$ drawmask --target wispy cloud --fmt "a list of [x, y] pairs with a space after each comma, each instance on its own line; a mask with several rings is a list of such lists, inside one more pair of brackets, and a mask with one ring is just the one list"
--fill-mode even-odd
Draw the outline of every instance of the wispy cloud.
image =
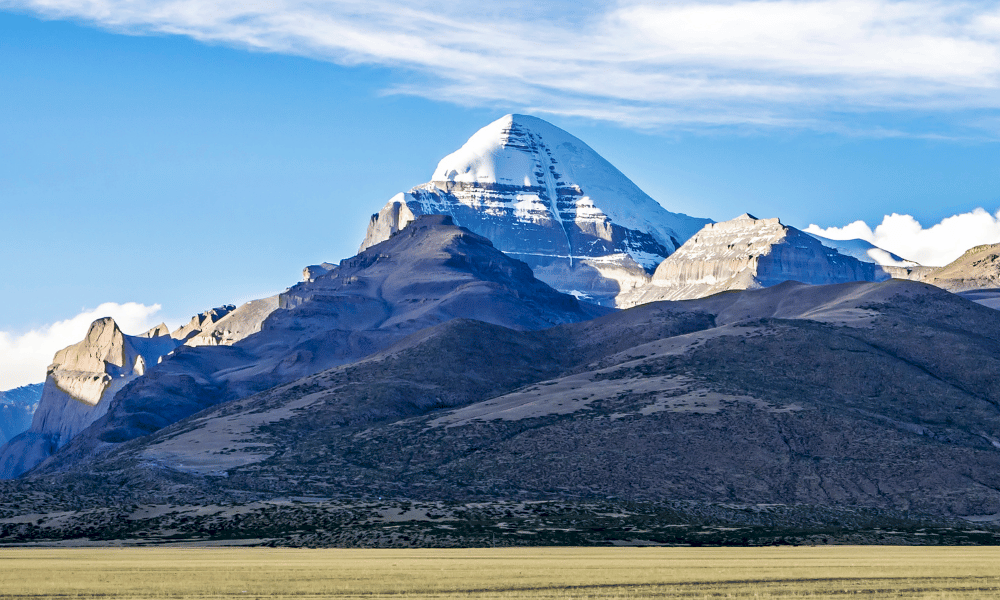
[[896, 214], [885, 216], [880, 224], [873, 229], [863, 221], [856, 221], [843, 227], [821, 228], [813, 224], [804, 230], [834, 240], [853, 239], [863, 239], [905, 258], [916, 261], [927, 266], [943, 266], [955, 260], [970, 248], [977, 245], [1000, 242], [1000, 211], [993, 215], [980, 207], [973, 211], [948, 217], [926, 229], [913, 216]]
[[937, 132], [858, 127], [852, 124], [857, 113], [906, 112], [918, 117], [933, 116], [963, 128], [978, 129], [982, 111], [1000, 108], [1000, 6], [995, 2], [832, 0], [677, 1], [667, 4], [643, 1], [530, 3], [518, 0], [494, 3], [489, 9], [479, 2], [307, 0], [0, 0], [0, 6], [53, 18], [80, 19], [121, 32], [173, 34], [271, 52], [295, 54], [347, 65], [376, 65], [404, 69], [409, 75], [390, 91], [473, 105], [500, 104], [532, 112], [579, 115], [639, 127], [733, 126], [790, 127], [864, 132], [873, 135], [933, 134]]
[[161, 308], [159, 304], [149, 305], [130, 302], [125, 304], [105, 303], [94, 309], [85, 309], [75, 316], [20, 334], [0, 331], [0, 391], [24, 385], [44, 381], [47, 367], [58, 350], [83, 340], [90, 325], [95, 319], [112, 316], [124, 333], [134, 335], [146, 331], [160, 322], [154, 318]]

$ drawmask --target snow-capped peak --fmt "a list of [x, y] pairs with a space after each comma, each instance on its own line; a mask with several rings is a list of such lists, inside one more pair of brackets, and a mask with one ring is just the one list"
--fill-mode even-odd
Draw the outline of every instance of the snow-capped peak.
[[806, 234], [820, 241], [823, 245], [836, 250], [842, 254], [853, 257], [863, 262], [867, 262], [884, 266], [905, 268], [919, 266], [916, 262], [908, 260], [881, 248], [867, 241], [860, 239], [834, 240], [811, 233], [806, 232]]
[[605, 216], [613, 223], [626, 228], [650, 233], [656, 240], [671, 252], [709, 221], [667, 211], [583, 141], [544, 120], [527, 115], [509, 114], [480, 129], [458, 150], [440, 161], [432, 177], [432, 183], [487, 186], [494, 185], [535, 189], [551, 201], [561, 197], [573, 196], [575, 206], [552, 206], [552, 212], [561, 220], [568, 218], [577, 221]]
[[371, 220], [362, 250], [388, 238], [422, 214], [448, 214], [457, 224], [490, 239], [496, 248], [529, 264], [538, 278], [563, 291], [583, 291], [594, 301], [612, 305], [617, 295], [647, 281], [655, 266], [710, 220], [669, 212], [646, 194], [584, 142], [544, 120], [524, 115], [506, 115], [476, 132], [462, 147], [441, 160], [430, 181], [392, 198]]

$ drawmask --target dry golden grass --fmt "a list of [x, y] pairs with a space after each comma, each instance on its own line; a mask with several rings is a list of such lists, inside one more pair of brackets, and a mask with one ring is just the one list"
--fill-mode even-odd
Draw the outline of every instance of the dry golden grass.
[[1000, 547], [783, 547], [779, 548], [567, 548], [407, 550], [281, 550], [245, 548], [0, 549], [0, 598], [570, 598], [806, 598], [856, 596], [873, 597], [983, 598], [1000, 597]]

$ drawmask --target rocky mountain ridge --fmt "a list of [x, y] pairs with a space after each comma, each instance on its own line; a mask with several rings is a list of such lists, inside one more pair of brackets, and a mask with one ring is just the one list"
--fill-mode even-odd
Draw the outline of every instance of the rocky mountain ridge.
[[[15, 477], [43, 460], [108, 411], [111, 398], [128, 383], [144, 374], [149, 364], [181, 347], [228, 346], [250, 337], [260, 337], [266, 321], [282, 340], [277, 346], [287, 349], [318, 331], [328, 330], [331, 321], [350, 321], [349, 331], [371, 330], [351, 340], [339, 340], [340, 348], [326, 340], [318, 362], [312, 349], [285, 355], [268, 367], [234, 368], [247, 359], [245, 355], [222, 360], [227, 373], [220, 381], [215, 375], [214, 358], [192, 370], [190, 366], [202, 360], [188, 355], [176, 373], [184, 384], [171, 377], [138, 385], [137, 397], [151, 397], [170, 387], [167, 397], [189, 396], [201, 399], [180, 402], [190, 407], [155, 421], [154, 427], [129, 427], [99, 436], [104, 442], [125, 440], [169, 423], [195, 407], [213, 403], [221, 397], [238, 397], [333, 363], [354, 361], [405, 334], [386, 335], [386, 327], [407, 323], [406, 332], [438, 322], [415, 319], [413, 310], [400, 319], [390, 318], [385, 306], [416, 301], [392, 291], [393, 297], [373, 299], [351, 294], [344, 298], [342, 282], [357, 280], [340, 278], [353, 267], [367, 269], [389, 256], [361, 257], [308, 267], [303, 272], [304, 282], [277, 296], [248, 303], [238, 309], [230, 305], [207, 311], [169, 335], [163, 325], [137, 337], [123, 335], [112, 321], [97, 320], [83, 342], [58, 353], [50, 370], [48, 386], [32, 427], [0, 450], [0, 476]], [[728, 222], [708, 225], [659, 266], [652, 282], [620, 300], [624, 304], [640, 304], [659, 300], [702, 297], [726, 290], [765, 287], [789, 280], [803, 280], [816, 284], [861, 280], [882, 280], [902, 268], [913, 280], [941, 271], [953, 278], [969, 269], [963, 262], [990, 249], [986, 247], [974, 249], [956, 263], [940, 270], [927, 271], [890, 254], [883, 262], [896, 263], [891, 267], [877, 264], [881, 248], [845, 245], [847, 253], [868, 253], [867, 263], [841, 253], [776, 219], [761, 220], [745, 215]], [[395, 242], [450, 225], [449, 216], [425, 216], [415, 228], [394, 234]], [[489, 314], [485, 305], [446, 310], [441, 319]], [[982, 289], [965, 295], [990, 307], [996, 295]], [[459, 260], [489, 272], [492, 262], [481, 265], [465, 256]], [[290, 323], [284, 311], [305, 306]], [[336, 296], [338, 306], [331, 313], [324, 303]], [[424, 266], [412, 263], [403, 268], [419, 274]], [[528, 328], [540, 328], [558, 321], [532, 322]], [[274, 333], [264, 333], [265, 346], [273, 346]], [[980, 271], [994, 264], [973, 258]], [[503, 325], [519, 327], [516, 320], [499, 320]], [[975, 281], [993, 280], [987, 273]], [[523, 279], [531, 278], [529, 271], [518, 274]], [[220, 384], [229, 390], [218, 396]], [[135, 420], [125, 409], [125, 421]]]
[[83, 341], [57, 352], [48, 370], [40, 399], [29, 429], [10, 440], [0, 450], [0, 478], [16, 477], [42, 461], [105, 413], [111, 398], [129, 382], [142, 375], [163, 356], [178, 346], [179, 342], [168, 335], [164, 326], [156, 328], [147, 335], [129, 336], [122, 333], [112, 318], [97, 319], [91, 325]]
[[[332, 268], [286, 290], [277, 298], [277, 308], [266, 315], [257, 332], [228, 345], [199, 344], [178, 346], [154, 369], [124, 386], [82, 435], [77, 430], [68, 446], [51, 459], [58, 464], [90, 459], [96, 452], [152, 432], [218, 402], [240, 398], [321, 370], [363, 358], [423, 329], [457, 318], [474, 318], [517, 330], [538, 329], [589, 319], [608, 311], [557, 292], [532, 276], [530, 268], [494, 249], [487, 239], [455, 226], [447, 216], [432, 215], [419, 218], [403, 231]], [[225, 308], [210, 316], [217, 330], [242, 309]], [[245, 311], [256, 311], [250, 302]]]
[[507, 115], [481, 129], [460, 149], [440, 161], [430, 182], [393, 197], [371, 220], [362, 250], [389, 237], [420, 214], [449, 214], [456, 223], [490, 239], [502, 251], [528, 264], [537, 277], [556, 288], [605, 305], [613, 305], [615, 296], [645, 282], [657, 264], [709, 220], [668, 212], [581, 140], [540, 119], [523, 115]]
[[1000, 244], [977, 246], [945, 267], [926, 267], [893, 254], [862, 240], [831, 240], [782, 224], [778, 218], [762, 219], [746, 214], [731, 220], [707, 225], [672, 255], [660, 263], [649, 283], [620, 296], [617, 303], [625, 307], [662, 300], [694, 299], [726, 291], [767, 287], [787, 281], [796, 281], [818, 285], [856, 281], [883, 281], [890, 278], [924, 282], [958, 294], [991, 308], [1000, 308]]
[[1000, 512], [1000, 389], [994, 374], [1000, 370], [1000, 313], [920, 282], [893, 281], [816, 286], [792, 283], [680, 302], [660, 302], [539, 331], [517, 331], [477, 321], [455, 319], [415, 333], [380, 353], [226, 403], [87, 460], [48, 461], [24, 480], [27, 486], [61, 481], [99, 494], [110, 485], [130, 490], [129, 502], [200, 501], [214, 504], [235, 497], [405, 498], [415, 501], [463, 502], [589, 500], [723, 502], [733, 506], [792, 504], [820, 511], [848, 507], [984, 519]]
[[124, 334], [111, 317], [94, 320], [81, 342], [58, 351], [48, 369], [37, 406], [29, 420], [30, 426], [0, 443], [0, 480], [16, 477], [43, 461], [85, 429], [106, 414], [115, 395], [126, 386], [181, 346], [229, 345], [259, 330], [262, 321], [277, 305], [277, 297], [250, 302], [238, 308], [232, 305], [211, 309], [193, 317], [191, 321], [172, 332], [163, 323], [136, 336]]
[[619, 299], [622, 306], [633, 306], [654, 301], [701, 298], [724, 291], [768, 287], [787, 281], [797, 281], [817, 285], [858, 281], [881, 281], [890, 278], [890, 274], [872, 259], [862, 261], [827, 245], [816, 237], [781, 223], [779, 219], [759, 219], [747, 213], [731, 220], [707, 225], [658, 266], [650, 283]]
[[955, 292], [964, 292], [983, 289], [995, 289], [1000, 288], [1000, 244], [989, 244], [973, 247], [968, 250], [960, 257], [948, 265], [930, 271], [921, 275], [921, 281]]

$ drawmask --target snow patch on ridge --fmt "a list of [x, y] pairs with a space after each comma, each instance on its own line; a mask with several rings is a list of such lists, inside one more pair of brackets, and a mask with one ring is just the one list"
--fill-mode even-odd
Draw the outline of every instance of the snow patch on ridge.
[[361, 251], [385, 240], [422, 214], [449, 214], [455, 223], [491, 240], [496, 248], [527, 262], [538, 278], [559, 290], [583, 291], [600, 304], [614, 306], [619, 295], [646, 283], [658, 264], [710, 220], [668, 212], [580, 139], [540, 119], [522, 115], [507, 115], [479, 130], [463, 146], [440, 161], [430, 181], [394, 197], [371, 220]]
[[836, 250], [844, 255], [850, 256], [858, 260], [883, 266], [898, 267], [911, 267], [920, 266], [916, 262], [908, 260], [881, 248], [863, 239], [833, 240], [808, 231], [802, 232], [816, 239], [825, 246]]
[[605, 215], [612, 222], [625, 228], [648, 232], [671, 252], [709, 221], [667, 211], [588, 145], [565, 131], [541, 119], [524, 115], [509, 114], [477, 131], [461, 148], [441, 160], [434, 172], [431, 182], [528, 187], [545, 192], [553, 204], [556, 200], [557, 188], [576, 187], [579, 193], [573, 207], [556, 207], [552, 215], [555, 219], [582, 222], [601, 220]]

